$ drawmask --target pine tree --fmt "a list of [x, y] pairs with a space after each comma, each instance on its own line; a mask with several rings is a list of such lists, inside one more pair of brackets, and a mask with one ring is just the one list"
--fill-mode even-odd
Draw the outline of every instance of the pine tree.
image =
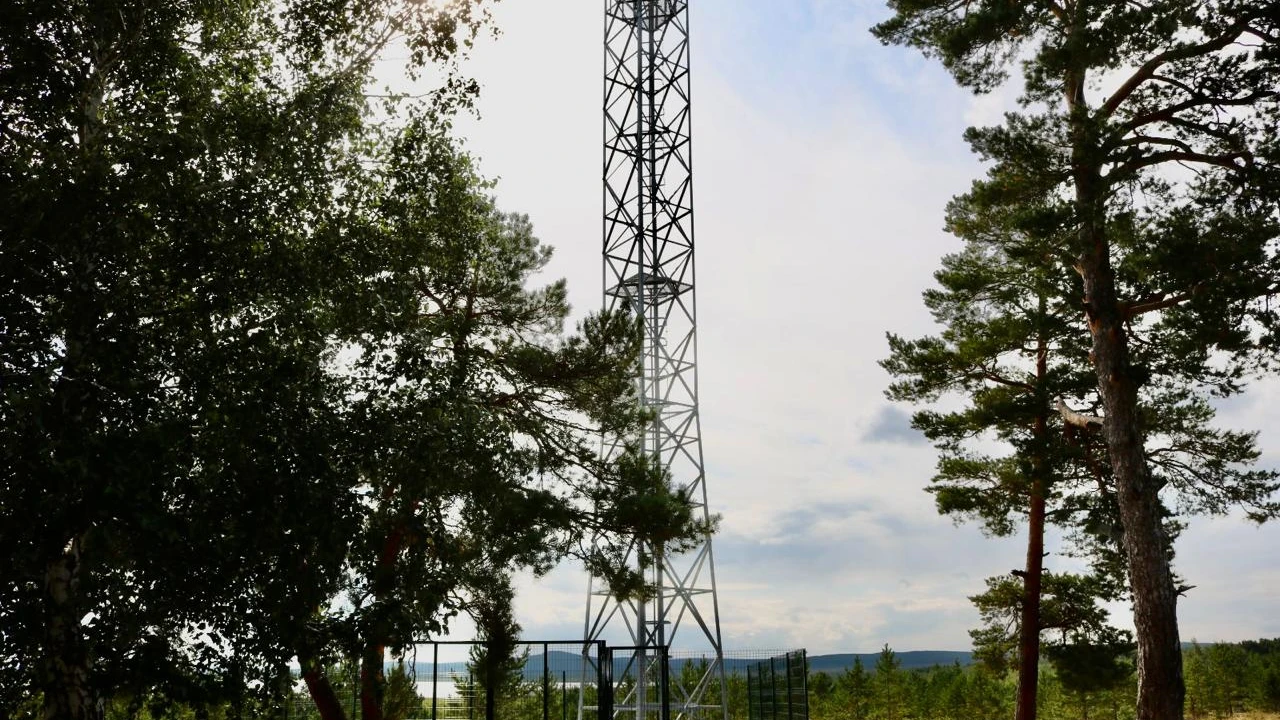
[[906, 689], [906, 679], [901, 668], [901, 661], [893, 650], [886, 643], [877, 657], [873, 673], [870, 678], [870, 688], [875, 710], [874, 716], [891, 720], [897, 720], [905, 716], [909, 699]]
[[1125, 3], [1045, 0], [1016, 4], [998, 1], [891, 0], [896, 15], [874, 29], [883, 41], [914, 46], [940, 59], [961, 84], [983, 93], [1005, 82], [1012, 67], [1024, 69], [1023, 110], [1008, 115], [1003, 126], [969, 131], [970, 144], [993, 165], [975, 191], [989, 206], [1019, 206], [1028, 198], [1054, 200], [1060, 233], [1068, 239], [1060, 273], [1078, 273], [1083, 283], [1078, 297], [1090, 335], [1090, 357], [1104, 414], [1100, 421], [1115, 487], [1137, 629], [1139, 668], [1138, 717], [1142, 720], [1180, 719], [1184, 694], [1176, 613], [1178, 589], [1170, 564], [1166, 509], [1159, 495], [1170, 478], [1153, 469], [1149, 427], [1161, 420], [1144, 409], [1140, 393], [1158, 375], [1182, 377], [1221, 395], [1239, 391], [1251, 357], [1272, 347], [1276, 313], [1260, 299], [1276, 288], [1275, 258], [1269, 245], [1277, 235], [1276, 203], [1280, 192], [1277, 145], [1280, 6], [1275, 0]]
[[[939, 336], [910, 341], [889, 334], [891, 356], [881, 364], [895, 377], [888, 397], [931, 405], [942, 396], [959, 395], [966, 404], [948, 412], [926, 408], [913, 416], [913, 422], [939, 449], [938, 472], [929, 483], [940, 512], [979, 520], [987, 533], [1009, 535], [1027, 523], [1026, 567], [988, 591], [985, 606], [1020, 615], [1007, 625], [1017, 632], [1012, 637], [999, 622], [974, 637], [988, 660], [1000, 664], [1015, 646], [1019, 676], [1018, 719], [1034, 718], [1041, 632], [1054, 626], [1041, 618], [1045, 528], [1051, 522], [1067, 529], [1074, 542], [1069, 550], [1092, 560], [1096, 576], [1088, 584], [1103, 599], [1118, 599], [1125, 576], [1125, 562], [1118, 552], [1118, 506], [1106, 446], [1096, 419], [1071, 407], [1097, 407], [1101, 402], [1088, 363], [1088, 335], [1076, 322], [1077, 281], [1059, 270], [1069, 242], [1056, 231], [1060, 219], [1051, 204], [1024, 191], [1020, 205], [987, 204], [981, 188], [949, 205], [947, 228], [966, 241], [963, 251], [943, 258], [938, 288], [925, 292], [925, 303], [944, 330]], [[1216, 512], [1240, 503], [1264, 518], [1277, 510], [1268, 495], [1276, 485], [1275, 473], [1249, 469], [1257, 454], [1251, 434], [1213, 429], [1211, 407], [1196, 395], [1188, 378], [1164, 370], [1140, 394], [1151, 420], [1147, 428], [1153, 470], [1182, 494], [1181, 510]], [[1176, 533], [1176, 521], [1169, 518], [1169, 533]], [[1121, 277], [1137, 271], [1125, 265]]]
[[[921, 410], [912, 421], [939, 449], [938, 471], [929, 484], [940, 512], [978, 519], [987, 533], [1011, 535], [1026, 517], [1027, 543], [1025, 568], [1018, 572], [1022, 588], [1015, 607], [1022, 613], [1018, 621], [1019, 720], [1035, 717], [1045, 527], [1052, 517], [1061, 525], [1075, 513], [1095, 508], [1097, 491], [1108, 491], [1090, 465], [1097, 451], [1086, 427], [1078, 433], [1060, 426], [1055, 405], [1068, 397], [1075, 404], [1091, 400], [1081, 335], [1071, 322], [1070, 287], [1057, 271], [1053, 244], [1042, 237], [1052, 215], [1042, 206], [1012, 212], [992, 212], [965, 197], [948, 208], [948, 229], [967, 241], [963, 252], [945, 257], [936, 277], [942, 287], [925, 292], [925, 303], [944, 330], [940, 336], [911, 341], [889, 334], [891, 356], [881, 363], [896, 379], [887, 393], [891, 399], [931, 404], [944, 394], [964, 395], [967, 405], [956, 411]], [[1002, 456], [976, 450], [993, 439], [1011, 451]]]
[[866, 720], [870, 715], [870, 677], [863, 664], [860, 657], [855, 656], [853, 665], [841, 674], [838, 679], [837, 686], [845, 700], [845, 705], [850, 718], [854, 720]]

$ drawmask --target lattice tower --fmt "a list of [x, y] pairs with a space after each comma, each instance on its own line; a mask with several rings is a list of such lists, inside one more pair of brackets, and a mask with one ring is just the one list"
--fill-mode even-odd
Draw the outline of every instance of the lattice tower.
[[[644, 451], [666, 465], [676, 486], [685, 488], [704, 519], [709, 517], [698, 412], [689, 53], [688, 0], [605, 0], [604, 163], [604, 304], [610, 310], [626, 306], [644, 322], [644, 344], [637, 382], [641, 399], [655, 414], [642, 440]], [[645, 648], [670, 647], [681, 655], [705, 656], [710, 663], [694, 682], [672, 673], [668, 684], [672, 717], [727, 717], [725, 677], [711, 537], [707, 535], [694, 551], [677, 556], [634, 542], [629, 555], [655, 590], [646, 603], [613, 597], [599, 579], [593, 579], [588, 592], [585, 639], [602, 639], [609, 625], [624, 625], [637, 652], [640, 670], [630, 701], [619, 697], [614, 708], [641, 720], [650, 710], [646, 685], [659, 681], [655, 655], [645, 654]]]

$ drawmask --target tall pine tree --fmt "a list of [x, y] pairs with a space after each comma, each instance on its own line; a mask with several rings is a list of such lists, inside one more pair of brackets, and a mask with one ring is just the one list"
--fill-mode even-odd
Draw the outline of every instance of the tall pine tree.
[[[912, 421], [940, 449], [939, 471], [930, 484], [941, 512], [977, 518], [992, 534], [1009, 535], [1026, 523], [1027, 551], [1018, 601], [1019, 720], [1035, 717], [1040, 633], [1047, 628], [1040, 611], [1046, 523], [1058, 524], [1078, 540], [1075, 551], [1091, 558], [1098, 574], [1093, 585], [1104, 599], [1114, 599], [1124, 579], [1124, 563], [1118, 552], [1118, 505], [1105, 440], [1094, 417], [1071, 409], [1101, 404], [1089, 363], [1089, 335], [1079, 321], [1073, 300], [1079, 293], [1078, 279], [1061, 271], [1061, 258], [1070, 253], [1060, 211], [1028, 182], [1018, 186], [1020, 203], [991, 203], [984, 185], [949, 205], [947, 228], [966, 241], [963, 251], [944, 258], [936, 277], [941, 287], [925, 292], [925, 302], [944, 329], [940, 336], [911, 341], [889, 335], [892, 354], [882, 365], [898, 379], [888, 390], [890, 398], [932, 404], [943, 395], [961, 395], [965, 403], [953, 411], [923, 410]], [[1181, 366], [1160, 363], [1159, 352], [1143, 351], [1158, 369], [1140, 395], [1151, 421], [1146, 428], [1151, 467], [1177, 492], [1180, 510], [1218, 512], [1239, 504], [1262, 518], [1276, 513], [1269, 495], [1276, 486], [1276, 474], [1249, 469], [1257, 455], [1252, 435], [1213, 429], [1211, 408], [1193, 393], [1195, 379], [1178, 374]], [[1142, 271], [1140, 256], [1117, 268], [1125, 280]]]
[[[941, 60], [962, 85], [982, 93], [1007, 82], [1012, 67], [1023, 69], [1023, 110], [1008, 115], [1003, 126], [969, 131], [974, 149], [993, 163], [987, 180], [979, 184], [985, 203], [1019, 204], [1027, 187], [1060, 207], [1062, 230], [1069, 239], [1061, 273], [1078, 273], [1083, 283], [1077, 299], [1090, 334], [1090, 355], [1103, 411], [1101, 426], [1108, 450], [1133, 601], [1139, 664], [1138, 717], [1144, 720], [1181, 718], [1184, 693], [1176, 609], [1178, 591], [1171, 567], [1161, 490], [1176, 478], [1153, 470], [1148, 442], [1155, 418], [1144, 410], [1140, 392], [1156, 374], [1177, 375], [1223, 395], [1238, 391], [1254, 351], [1270, 349], [1277, 315], [1261, 299], [1276, 288], [1275, 258], [1269, 245], [1277, 235], [1278, 151], [1275, 129], [1280, 123], [1280, 4], [1273, 0], [1157, 1], [1138, 3], [1080, 0], [1003, 1], [890, 0], [894, 15], [873, 30], [883, 41], [914, 46]], [[1128, 262], [1136, 272], [1120, 278], [1118, 265]]]

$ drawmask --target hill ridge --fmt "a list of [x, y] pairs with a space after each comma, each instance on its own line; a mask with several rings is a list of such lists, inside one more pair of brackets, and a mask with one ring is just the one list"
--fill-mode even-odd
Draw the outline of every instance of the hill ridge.
[[[956, 663], [964, 667], [973, 663], [972, 653], [968, 651], [916, 650], [894, 652], [903, 670], [923, 669]], [[839, 673], [853, 667], [856, 659], [860, 659], [865, 669], [872, 672], [880, 652], [865, 653], [827, 653], [807, 656], [811, 672]], [[545, 666], [550, 674], [558, 675], [581, 667], [581, 654], [551, 649], [547, 654]], [[747, 668], [768, 660], [768, 656], [747, 658], [733, 657], [732, 650], [725, 662], [726, 670], [732, 674], [745, 674]], [[525, 662], [523, 676], [530, 679], [541, 677], [544, 665], [542, 652], [528, 656]], [[441, 662], [437, 670], [441, 678], [468, 673], [467, 662]], [[419, 661], [413, 666], [417, 678], [429, 678], [433, 672], [432, 663]], [[672, 659], [671, 667], [673, 672], [679, 672], [685, 664], [702, 660], [695, 657], [677, 657]], [[615, 666], [620, 668], [628, 661], [625, 657], [615, 657]]]

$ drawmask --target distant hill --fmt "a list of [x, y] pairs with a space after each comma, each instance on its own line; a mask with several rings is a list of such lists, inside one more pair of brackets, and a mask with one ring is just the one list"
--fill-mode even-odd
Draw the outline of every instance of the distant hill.
[[[965, 651], [907, 651], [896, 653], [903, 669], [921, 669], [958, 663], [964, 667], [973, 663], [972, 653]], [[869, 671], [873, 669], [879, 653], [844, 653], [809, 656], [810, 671], [837, 674], [853, 666], [855, 658], [860, 658], [865, 668]], [[576, 653], [552, 650], [547, 653], [545, 666], [551, 676], [581, 674], [582, 656]], [[744, 659], [731, 657], [725, 660], [726, 671], [732, 674], [746, 675], [747, 668], [767, 658]], [[525, 664], [524, 677], [532, 679], [541, 677], [544, 666], [543, 654], [530, 655]], [[457, 675], [466, 675], [468, 670], [465, 662], [440, 663], [438, 671], [441, 678]], [[418, 662], [415, 668], [417, 677], [420, 681], [429, 679], [433, 673], [431, 663]], [[687, 662], [697, 662], [698, 659], [675, 658], [672, 663], [671, 672], [679, 672]], [[622, 671], [628, 659], [620, 656], [615, 658], [615, 674]]]
[[[903, 669], [923, 669], [956, 663], [964, 667], [973, 663], [972, 653], [967, 651], [905, 651], [895, 653]], [[864, 667], [869, 671], [874, 668], [879, 653], [846, 653], [842, 654], [816, 655], [809, 658], [810, 671], [822, 672], [830, 674], [839, 673], [853, 667], [855, 658], [860, 658]]]

